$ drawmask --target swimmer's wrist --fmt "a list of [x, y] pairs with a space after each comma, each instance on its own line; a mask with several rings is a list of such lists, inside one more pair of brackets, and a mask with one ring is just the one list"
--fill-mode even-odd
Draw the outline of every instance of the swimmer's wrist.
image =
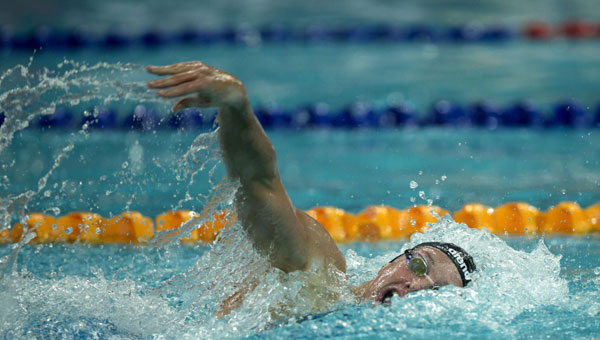
[[244, 109], [250, 106], [249, 99], [245, 87], [242, 83], [238, 81], [239, 82], [226, 91], [219, 104], [219, 108], [226, 109]]

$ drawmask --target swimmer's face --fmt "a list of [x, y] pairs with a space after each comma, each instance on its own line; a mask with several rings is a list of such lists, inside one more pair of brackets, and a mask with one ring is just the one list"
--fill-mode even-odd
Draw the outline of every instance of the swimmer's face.
[[457, 268], [449, 257], [438, 249], [427, 246], [414, 248], [412, 252], [413, 257], [419, 257], [427, 263], [429, 279], [425, 276], [419, 276], [412, 273], [408, 266], [406, 259], [406, 255], [399, 256], [393, 261], [383, 266], [374, 279], [363, 284], [358, 289], [357, 295], [362, 298], [371, 300], [382, 303], [389, 302], [394, 295], [403, 296], [408, 293], [424, 289], [430, 289], [436, 286], [454, 285], [458, 287], [462, 287], [462, 280]]

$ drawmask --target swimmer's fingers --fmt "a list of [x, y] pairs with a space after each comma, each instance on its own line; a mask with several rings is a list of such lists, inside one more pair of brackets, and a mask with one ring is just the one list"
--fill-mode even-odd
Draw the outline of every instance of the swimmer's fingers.
[[172, 98], [201, 91], [205, 86], [205, 81], [201, 79], [198, 80], [185, 82], [176, 86], [171, 88], [158, 91], [157, 94], [162, 97], [168, 98]]
[[192, 70], [190, 70], [173, 75], [167, 78], [157, 80], [148, 82], [148, 86], [152, 88], [162, 88], [174, 86], [189, 81], [196, 79], [198, 76], [198, 74]]
[[160, 75], [168, 75], [175, 74], [196, 69], [206, 67], [206, 65], [202, 63], [197, 61], [191, 62], [184, 62], [171, 65], [163, 66], [147, 66], [147, 71], [153, 74]]
[[[245, 90], [241, 81], [234, 76], [230, 74], [204, 64], [200, 62], [188, 62], [165, 66], [147, 66], [149, 72], [160, 75], [173, 74], [169, 77], [149, 82], [148, 87], [160, 89], [157, 93], [160, 97], [171, 98], [192, 94], [196, 94], [196, 99], [184, 100], [177, 103], [173, 110], [181, 109], [185, 107], [198, 106], [204, 107], [213, 106], [219, 106], [226, 103], [231, 104], [241, 103], [248, 99]], [[199, 100], [198, 98], [206, 98], [206, 100]]]
[[212, 106], [210, 100], [206, 99], [207, 98], [193, 97], [187, 97], [179, 100], [173, 107], [173, 112], [175, 113], [187, 108], [194, 107], [198, 107], [203, 108], [210, 107]]

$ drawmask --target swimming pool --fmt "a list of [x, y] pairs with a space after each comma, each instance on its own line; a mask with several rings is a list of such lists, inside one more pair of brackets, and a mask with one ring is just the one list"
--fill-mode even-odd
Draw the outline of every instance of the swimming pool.
[[[306, 303], [302, 283], [310, 282], [310, 274], [285, 276], [267, 266], [236, 227], [226, 231], [218, 244], [181, 246], [176, 242], [150, 246], [63, 244], [29, 245], [0, 245], [0, 338], [162, 339], [281, 338], [381, 339], [386, 338], [587, 338], [599, 336], [600, 243], [597, 235], [578, 237], [536, 235], [500, 238], [446, 221], [407, 241], [341, 244], [348, 263], [348, 277], [339, 281], [340, 288], [371, 278], [380, 266], [408, 245], [435, 238], [466, 243], [482, 265], [478, 280], [465, 289], [446, 287], [438, 292], [423, 291], [393, 300], [392, 306], [355, 305], [340, 290], [340, 303], [317, 313]], [[0, 82], [0, 95], [21, 88], [18, 99], [34, 98], [25, 108], [15, 109], [21, 119], [46, 107], [51, 113], [57, 97], [66, 96], [60, 106], [81, 115], [95, 105], [116, 109], [122, 122], [140, 102], [165, 117], [170, 103], [155, 99], [142, 83], [150, 78], [138, 65], [201, 59], [236, 74], [246, 83], [252, 102], [291, 109], [321, 101], [336, 109], [357, 101], [383, 105], [406, 102], [423, 114], [439, 98], [465, 104], [484, 99], [508, 106], [520, 99], [530, 99], [547, 113], [558, 100], [574, 98], [591, 114], [595, 114], [600, 66], [597, 42], [560, 40], [542, 44], [518, 40], [499, 45], [347, 43], [184, 46], [154, 49], [43, 51], [34, 56], [24, 75], [19, 68]], [[600, 139], [597, 129], [486, 129], [412, 126], [400, 129], [275, 129], [267, 131], [277, 151], [281, 175], [292, 200], [300, 209], [331, 205], [356, 213], [369, 205], [384, 204], [402, 208], [432, 199], [434, 204], [456, 212], [464, 203], [479, 202], [492, 206], [512, 201], [525, 201], [543, 210], [568, 199], [584, 206], [600, 201]], [[57, 216], [73, 211], [92, 211], [108, 217], [133, 209], [151, 217], [170, 209], [202, 210], [207, 202], [219, 201], [219, 207], [230, 207], [231, 193], [218, 185], [225, 183], [213, 132], [197, 137], [202, 130], [176, 130], [162, 126], [146, 131], [81, 129], [77, 127], [41, 129], [33, 118], [29, 127], [17, 130], [0, 155], [0, 199], [11, 197], [10, 213], [2, 216], [12, 224], [21, 219], [23, 211], [38, 211]], [[250, 22], [256, 25], [293, 19], [290, 24], [300, 26], [311, 22], [288, 13], [296, 11], [344, 23], [352, 17], [362, 23], [410, 20], [409, 14], [443, 23], [462, 22], [474, 13], [490, 23], [515, 10], [516, 3], [489, 4], [498, 11], [481, 8], [468, 9], [435, 3], [405, 3], [399, 19], [392, 15], [389, 4], [353, 1], [342, 12], [324, 3], [316, 8], [287, 3], [272, 7], [264, 2]], [[219, 321], [214, 315], [215, 305], [250, 274], [260, 278], [261, 284], [240, 310]], [[97, 31], [107, 30], [108, 22], [126, 22], [134, 3], [109, 3], [99, 9], [104, 21], [89, 24]], [[242, 14], [227, 16], [234, 4], [224, 3], [198, 15], [223, 26]], [[0, 69], [4, 72], [19, 63], [29, 63], [30, 52], [5, 50]], [[516, 24], [537, 15], [540, 3], [517, 6], [519, 15], [507, 17], [506, 24]], [[584, 13], [593, 3], [576, 1], [572, 13]], [[542, 19], [559, 20], [564, 17], [554, 6]], [[194, 5], [184, 3], [176, 12], [183, 16]], [[152, 23], [151, 14], [137, 23]], [[85, 15], [71, 19], [80, 25]], [[14, 198], [27, 192], [28, 200]], [[278, 311], [281, 304], [295, 307]]]

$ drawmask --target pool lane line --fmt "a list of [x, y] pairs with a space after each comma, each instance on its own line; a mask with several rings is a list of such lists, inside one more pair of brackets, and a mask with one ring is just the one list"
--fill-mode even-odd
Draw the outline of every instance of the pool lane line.
[[175, 31], [165, 31], [153, 26], [140, 33], [110, 30], [102, 34], [94, 34], [77, 28], [61, 29], [44, 26], [25, 32], [15, 33], [10, 29], [0, 28], [0, 50], [69, 49], [84, 49], [89, 48], [110, 49], [144, 47], [155, 48], [175, 45], [199, 45], [228, 44], [247, 46], [253, 46], [265, 43], [296, 43], [309, 44], [333, 42], [362, 44], [376, 42], [399, 43], [421, 42], [432, 43], [497, 43], [522, 39], [530, 41], [549, 41], [558, 39], [581, 40], [600, 39], [600, 22], [578, 19], [555, 24], [540, 20], [528, 22], [519, 27], [512, 27], [500, 24], [492, 25], [481, 25], [467, 24], [448, 26], [431, 23], [420, 23], [409, 25], [384, 24], [331, 26], [323, 25], [310, 25], [303, 28], [296, 28], [279, 25], [266, 25], [259, 28], [243, 25], [214, 29], [190, 27]]
[[[365, 128], [415, 128], [436, 126], [466, 128], [478, 128], [492, 130], [500, 128], [525, 128], [538, 129], [571, 128], [587, 129], [600, 127], [600, 104], [594, 109], [575, 100], [570, 99], [557, 102], [550, 112], [545, 112], [532, 101], [520, 100], [503, 107], [491, 101], [479, 101], [467, 104], [463, 104], [447, 100], [440, 100], [433, 103], [426, 113], [418, 112], [409, 104], [399, 104], [379, 106], [364, 102], [355, 102], [333, 110], [329, 105], [322, 103], [312, 103], [292, 109], [284, 109], [274, 105], [261, 105], [254, 107], [255, 114], [263, 126], [268, 129], [304, 129], [325, 128], [342, 129]], [[156, 129], [211, 129], [214, 125], [216, 110], [187, 109], [176, 114], [164, 113], [160, 114], [151, 106], [137, 105], [132, 111], [120, 114], [116, 108], [97, 107], [90, 110], [91, 114], [79, 113], [64, 107], [57, 108], [54, 113], [40, 116], [30, 122], [30, 126], [46, 131], [78, 129], [85, 125], [91, 130], [125, 130], [152, 131]], [[0, 127], [9, 118], [3, 111], [0, 115]]]

